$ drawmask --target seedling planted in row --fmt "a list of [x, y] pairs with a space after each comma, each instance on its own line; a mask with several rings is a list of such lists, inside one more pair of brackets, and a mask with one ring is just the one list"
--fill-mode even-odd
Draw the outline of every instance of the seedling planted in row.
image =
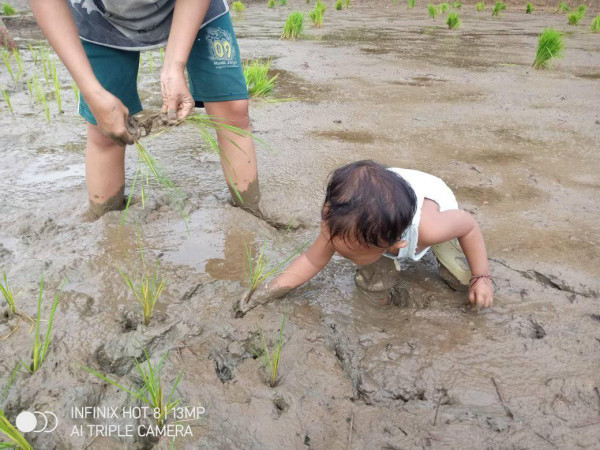
[[553, 58], [561, 58], [564, 47], [564, 39], [562, 33], [552, 28], [547, 28], [539, 35], [537, 54], [532, 66], [536, 69], [547, 69], [550, 67], [550, 63]]
[[428, 14], [433, 20], [438, 15], [438, 11], [437, 7], [431, 4], [429, 4], [428, 7]]
[[500, 17], [500, 12], [507, 9], [507, 4], [500, 1], [497, 1], [492, 11], [492, 16]]
[[260, 352], [254, 352], [259, 355], [267, 373], [269, 385], [271, 387], [275, 387], [280, 380], [278, 377], [278, 372], [284, 336], [283, 333], [286, 317], [284, 314], [280, 328], [278, 341], [276, 342], [274, 347], [270, 350], [263, 333], [264, 332], [260, 331], [261, 347]]
[[10, 286], [8, 281], [6, 273], [4, 273], [3, 278], [4, 282], [0, 281], [0, 293], [2, 293], [4, 299], [11, 311], [13, 315], [16, 314], [16, 305], [15, 301], [17, 294], [15, 295]]
[[0, 410], [0, 433], [5, 436], [8, 442], [4, 441], [0, 442], [0, 448], [5, 449], [33, 450], [33, 447], [29, 444], [25, 438], [17, 428], [12, 425], [5, 415], [1, 408]]
[[10, 99], [9, 95], [7, 90], [2, 90], [2, 94], [5, 101], [6, 102], [10, 112], [12, 113], [10, 114], [14, 114], [14, 112]]
[[240, 1], [236, 1], [232, 3], [232, 7], [235, 12], [240, 13], [244, 12], [246, 8], [244, 4]]
[[157, 364], [153, 368], [149, 355], [144, 348], [145, 363], [140, 362], [135, 357], [135, 365], [142, 382], [141, 388], [137, 391], [132, 388], [128, 388], [91, 368], [87, 367], [82, 367], [83, 369], [110, 384], [124, 391], [134, 398], [149, 406], [153, 411], [158, 412], [158, 416], [153, 414], [159, 427], [163, 425], [170, 412], [174, 410], [180, 403], [181, 399], [174, 400], [174, 395], [183, 375], [183, 371], [179, 373], [173, 385], [167, 398], [164, 397], [164, 384], [161, 375], [165, 360], [168, 353], [165, 353]]
[[269, 95], [272, 91], [275, 85], [275, 81], [279, 75], [275, 75], [269, 78], [268, 74], [271, 64], [270, 60], [264, 62], [257, 60], [243, 63], [243, 69], [249, 94], [253, 97], [261, 97]]
[[446, 23], [448, 25], [449, 29], [459, 29], [461, 25], [461, 21], [460, 17], [458, 13], [451, 12], [448, 16]]
[[321, 9], [316, 7], [313, 11], [310, 11], [309, 15], [311, 19], [313, 22], [314, 27], [318, 28], [322, 27], [323, 23], [323, 13]]
[[569, 5], [565, 2], [560, 2], [557, 7], [557, 11], [566, 12], [570, 11], [570, 9]]
[[440, 7], [440, 11], [442, 14], [446, 13], [449, 9], [449, 4], [447, 3], [441, 3], [439, 7]]
[[2, 5], [2, 14], [5, 16], [12, 16], [16, 14], [16, 10], [10, 4], [6, 2], [3, 2]]
[[457, 1], [453, 3], [452, 6], [455, 9], [461, 9], [462, 5], [462, 3], [458, 1]]
[[415, 4], [415, 0], [408, 0], [407, 3], [407, 9], [411, 9], [414, 8]]
[[337, 10], [341, 10], [343, 6], [342, 0], [337, 0], [335, 4], [335, 9]]
[[600, 33], [600, 14], [593, 19], [590, 29], [593, 32]]
[[528, 2], [526, 8], [526, 12], [527, 14], [531, 14], [535, 9], [531, 2]]
[[268, 278], [278, 273], [282, 267], [303, 250], [306, 244], [303, 245], [281, 263], [277, 264], [270, 268], [268, 268], [268, 262], [265, 253], [267, 242], [267, 240], [265, 240], [256, 260], [254, 260], [252, 253], [252, 249], [250, 245], [246, 244], [245, 247], [248, 265], [248, 279], [250, 287], [250, 291], [252, 292]]
[[274, 8], [275, 4], [275, 0], [269, 0], [268, 3], [268, 8]]
[[476, 8], [477, 12], [481, 12], [485, 10], [485, 3], [483, 2], [480, 2], [476, 3]]
[[304, 17], [304, 13], [297, 11], [291, 13], [288, 17], [284, 26], [281, 37], [282, 39], [286, 39], [293, 40], [299, 37], [303, 31]]

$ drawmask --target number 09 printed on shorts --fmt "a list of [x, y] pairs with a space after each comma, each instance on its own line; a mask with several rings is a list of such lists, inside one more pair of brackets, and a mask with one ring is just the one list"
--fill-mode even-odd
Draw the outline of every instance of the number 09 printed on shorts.
[[206, 38], [208, 42], [210, 57], [214, 62], [216, 66], [237, 66], [236, 49], [233, 42], [231, 33], [221, 28], [212, 28], [207, 31]]

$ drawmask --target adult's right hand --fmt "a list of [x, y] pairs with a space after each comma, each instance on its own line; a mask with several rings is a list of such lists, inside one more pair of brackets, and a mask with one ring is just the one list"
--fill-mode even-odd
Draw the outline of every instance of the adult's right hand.
[[90, 98], [86, 97], [86, 100], [95, 118], [102, 133], [119, 145], [124, 146], [128, 144], [130, 145], [134, 143], [134, 138], [128, 130], [127, 125], [129, 114], [128, 108], [116, 97], [106, 90], [93, 93]]

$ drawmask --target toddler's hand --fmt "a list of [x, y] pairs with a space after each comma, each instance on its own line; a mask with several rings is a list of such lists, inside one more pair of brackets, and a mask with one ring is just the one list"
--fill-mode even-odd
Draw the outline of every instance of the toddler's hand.
[[258, 285], [258, 287], [253, 291], [249, 289], [244, 292], [241, 298], [235, 302], [233, 308], [235, 317], [243, 317], [246, 313], [252, 309], [282, 296], [288, 291], [282, 293], [280, 289], [272, 289], [267, 285]]
[[494, 283], [491, 278], [483, 277], [475, 279], [470, 285], [469, 290], [469, 300], [471, 304], [480, 307], [485, 308], [493, 306]]

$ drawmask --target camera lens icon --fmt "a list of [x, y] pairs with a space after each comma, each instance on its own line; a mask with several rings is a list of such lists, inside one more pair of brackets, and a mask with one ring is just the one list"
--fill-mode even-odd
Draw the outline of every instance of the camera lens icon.
[[38, 433], [41, 432], [52, 432], [58, 427], [58, 420], [56, 415], [49, 411], [36, 411], [32, 412], [28, 411], [22, 411], [16, 418], [16, 428], [23, 433], [34, 432]]

